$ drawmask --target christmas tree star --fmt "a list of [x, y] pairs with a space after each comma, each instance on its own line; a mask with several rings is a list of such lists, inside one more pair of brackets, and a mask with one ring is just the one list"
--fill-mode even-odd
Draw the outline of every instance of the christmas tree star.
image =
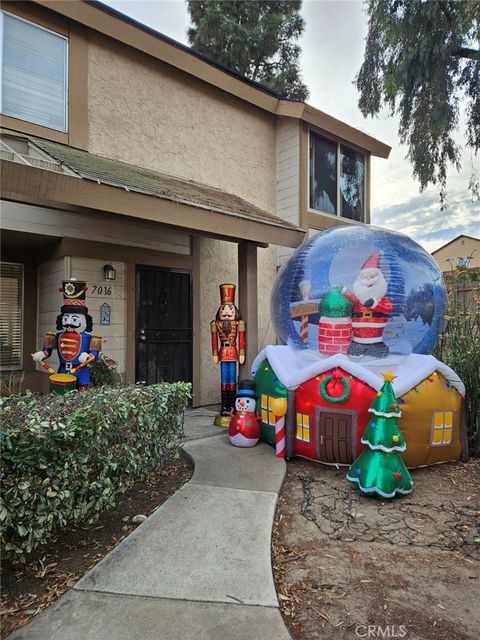
[[383, 377], [385, 382], [393, 382], [393, 381], [397, 376], [390, 370], [387, 371], [382, 373]]

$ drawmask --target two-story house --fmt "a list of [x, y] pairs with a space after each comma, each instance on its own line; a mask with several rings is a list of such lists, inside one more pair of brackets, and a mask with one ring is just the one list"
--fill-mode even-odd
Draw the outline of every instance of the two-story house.
[[247, 324], [247, 367], [261, 347], [275, 340], [270, 322], [269, 297], [278, 266], [307, 235], [334, 225], [370, 222], [370, 156], [388, 157], [389, 147], [364, 133], [304, 103], [285, 100], [182, 45], [96, 2], [38, 0], [1, 3], [1, 76], [2, 298], [0, 336], [2, 368], [23, 375], [23, 387], [46, 390], [48, 377], [35, 366], [29, 355], [41, 347], [43, 334], [54, 327], [61, 303], [60, 280], [73, 277], [88, 281], [87, 305], [94, 320], [94, 332], [104, 337], [104, 353], [115, 360], [126, 381], [192, 380], [195, 406], [218, 402], [219, 374], [210, 354], [209, 325], [220, 303], [218, 285], [223, 282], [237, 282], [237, 303]]

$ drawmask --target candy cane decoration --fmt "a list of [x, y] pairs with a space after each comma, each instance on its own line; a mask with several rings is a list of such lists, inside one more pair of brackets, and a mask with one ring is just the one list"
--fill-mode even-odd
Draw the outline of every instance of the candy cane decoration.
[[275, 445], [276, 457], [282, 458], [286, 458], [286, 438], [285, 419], [285, 415], [281, 416], [275, 416]]
[[[308, 345], [309, 337], [309, 320], [308, 315], [302, 315], [300, 318], [300, 337], [303, 342]], [[302, 294], [302, 299], [305, 303], [309, 298], [311, 287], [311, 282], [307, 280], [304, 280], [299, 283], [299, 287]]]

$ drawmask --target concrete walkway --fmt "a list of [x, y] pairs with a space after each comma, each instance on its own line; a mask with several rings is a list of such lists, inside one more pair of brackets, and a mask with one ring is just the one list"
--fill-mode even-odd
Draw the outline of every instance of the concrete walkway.
[[9, 635], [9, 640], [289, 640], [290, 636], [281, 619], [271, 570], [270, 549], [271, 530], [276, 502], [285, 473], [285, 463], [275, 457], [271, 447], [261, 444], [252, 449], [240, 449], [231, 446], [225, 433], [211, 426], [213, 416], [192, 411], [186, 418], [185, 430], [189, 440], [182, 446], [196, 465], [192, 479], [157, 510], [126, 539], [78, 582], [74, 587], [28, 625]]

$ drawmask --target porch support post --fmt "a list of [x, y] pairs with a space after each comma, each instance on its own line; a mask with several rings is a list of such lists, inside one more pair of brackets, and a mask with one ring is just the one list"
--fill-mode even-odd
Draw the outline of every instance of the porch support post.
[[239, 379], [251, 377], [251, 367], [255, 358], [258, 353], [258, 304], [257, 281], [257, 245], [249, 241], [243, 241], [238, 246], [238, 263], [239, 307], [242, 317], [246, 324], [246, 343], [245, 364], [240, 366], [239, 375]]

